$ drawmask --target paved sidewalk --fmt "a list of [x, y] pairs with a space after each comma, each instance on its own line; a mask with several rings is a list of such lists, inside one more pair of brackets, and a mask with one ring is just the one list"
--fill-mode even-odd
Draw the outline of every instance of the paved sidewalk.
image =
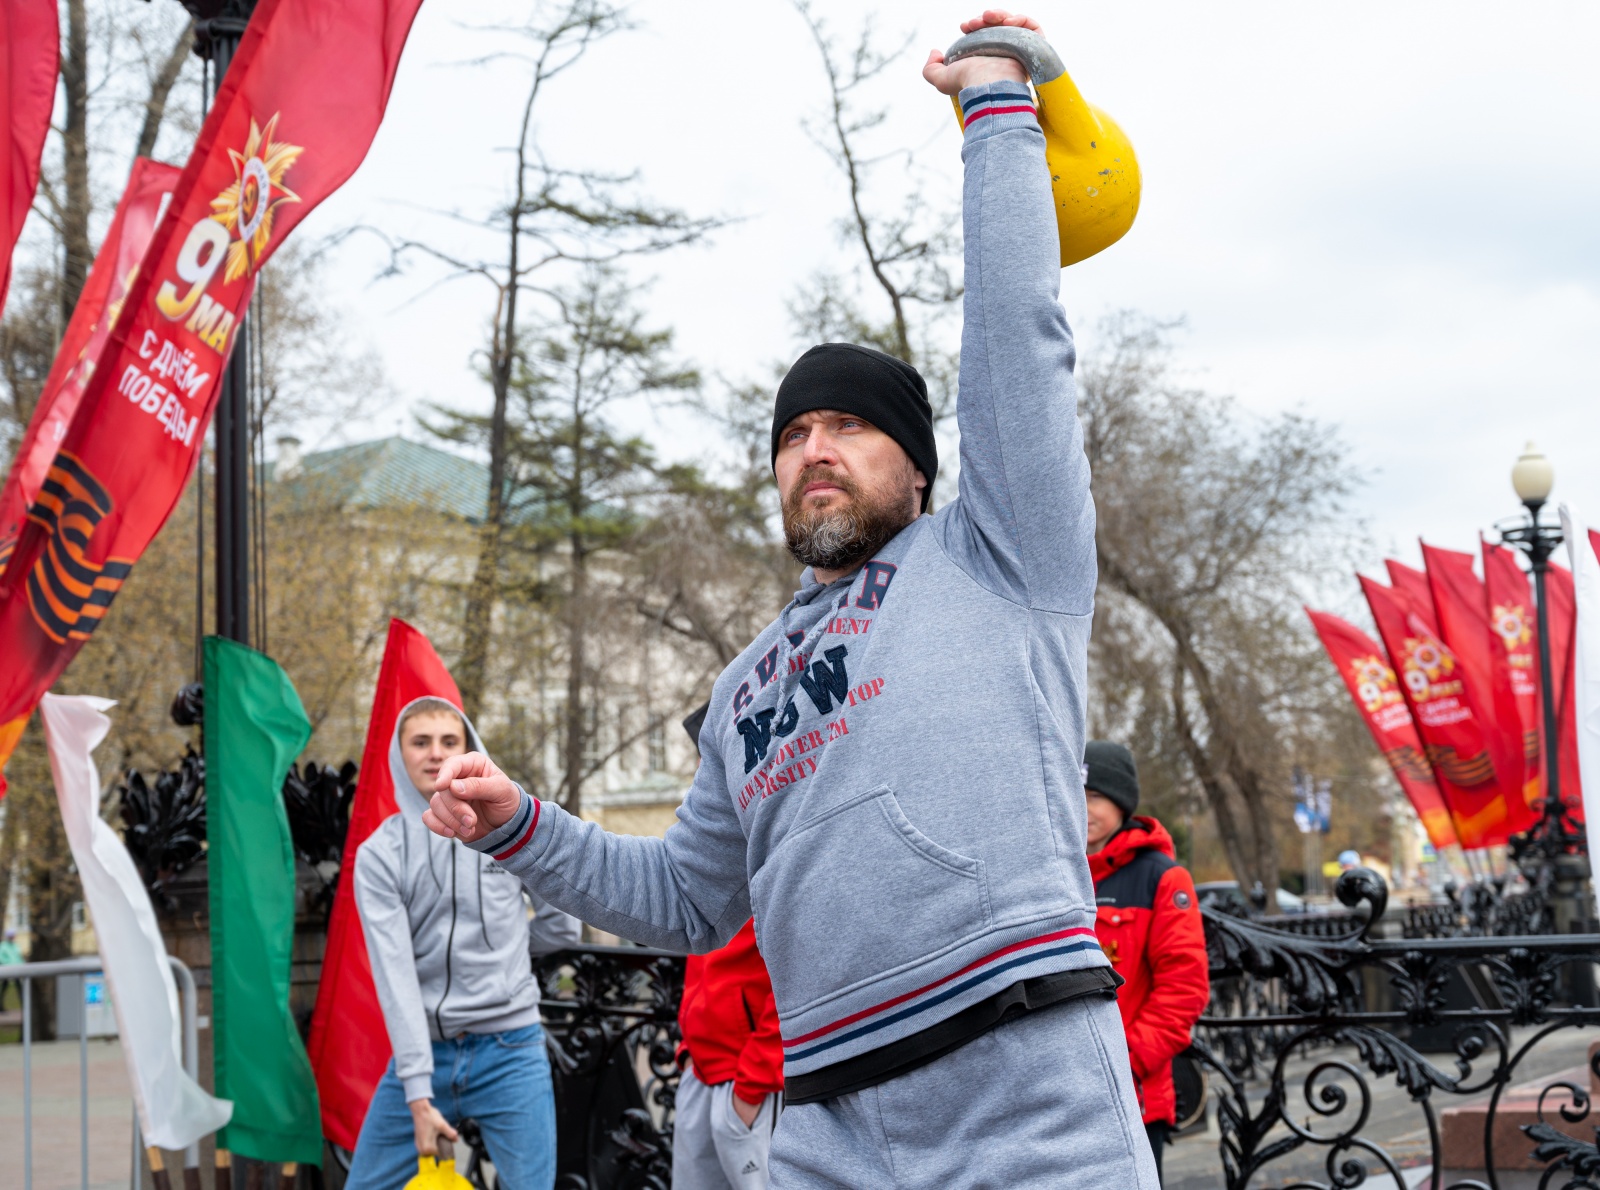
[[[33, 1190], [75, 1190], [83, 1186], [81, 1164], [79, 1042], [75, 1040], [34, 1044], [32, 1052], [33, 1124]], [[88, 1069], [89, 1173], [87, 1185], [93, 1190], [126, 1190], [129, 1181], [133, 1120], [132, 1098], [120, 1045], [115, 1039], [90, 1039], [87, 1046]], [[21, 1044], [0, 1045], [0, 1136], [8, 1137], [6, 1159], [0, 1163], [0, 1186], [8, 1190], [23, 1187], [23, 1065]]]

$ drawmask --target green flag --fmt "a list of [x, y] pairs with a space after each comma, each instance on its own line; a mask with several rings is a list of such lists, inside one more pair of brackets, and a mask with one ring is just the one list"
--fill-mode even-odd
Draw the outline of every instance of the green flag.
[[311, 725], [285, 672], [267, 656], [218, 636], [204, 642], [204, 741], [206, 765], [209, 887], [211, 919], [215, 1093], [234, 1102], [232, 1121], [218, 1134], [217, 1145], [245, 1157], [272, 1162], [321, 1163], [322, 1144], [315, 1079], [289, 1006], [295, 887], [293, 849], [281, 791], [289, 766], [311, 737]]

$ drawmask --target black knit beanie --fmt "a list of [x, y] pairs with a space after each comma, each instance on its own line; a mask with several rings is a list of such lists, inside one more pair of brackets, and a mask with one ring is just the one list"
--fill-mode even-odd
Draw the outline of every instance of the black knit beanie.
[[1093, 740], [1086, 743], [1084, 757], [1084, 788], [1101, 794], [1121, 809], [1125, 819], [1137, 810], [1140, 796], [1136, 765], [1132, 753], [1125, 746], [1109, 741]]
[[811, 411], [829, 409], [858, 415], [898, 442], [927, 481], [922, 498], [923, 511], [927, 508], [938, 466], [932, 415], [925, 382], [913, 365], [871, 348], [842, 343], [826, 343], [812, 347], [793, 364], [777, 390], [772, 429], [772, 458], [775, 465], [781, 431], [796, 416]]
[[682, 721], [682, 725], [699, 753], [699, 737], [709, 710], [709, 702], [705, 702]]

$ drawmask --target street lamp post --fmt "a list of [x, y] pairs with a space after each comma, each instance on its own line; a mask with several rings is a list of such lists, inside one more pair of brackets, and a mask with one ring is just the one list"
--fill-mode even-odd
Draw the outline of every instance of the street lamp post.
[[[249, 328], [241, 317], [230, 357], [223, 373], [214, 422], [215, 475], [215, 628], [217, 635], [250, 645], [251, 537], [249, 375]], [[211, 64], [211, 96], [213, 100], [237, 50], [256, 0], [181, 0], [195, 21], [197, 54]]]
[[[1553, 466], [1531, 441], [1512, 468], [1512, 486], [1529, 514], [1526, 521], [1500, 529], [1502, 543], [1522, 550], [1529, 559], [1537, 605], [1537, 627], [1545, 791], [1541, 818], [1523, 835], [1511, 841], [1513, 857], [1533, 885], [1550, 900], [1556, 930], [1563, 933], [1582, 929], [1587, 919], [1584, 885], [1590, 873], [1585, 834], [1579, 829], [1561, 795], [1559, 754], [1557, 745], [1558, 719], [1551, 661], [1547, 581], [1549, 558], [1564, 539], [1559, 525], [1542, 522], [1540, 516], [1553, 488]], [[1587, 988], [1569, 987], [1571, 998], [1587, 1003], [1593, 999], [1593, 978], [1583, 981]]]

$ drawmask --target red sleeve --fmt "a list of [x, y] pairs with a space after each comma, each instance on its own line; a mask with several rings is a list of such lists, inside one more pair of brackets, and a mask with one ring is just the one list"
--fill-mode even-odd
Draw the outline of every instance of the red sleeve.
[[755, 1026], [740, 1055], [734, 1081], [734, 1093], [747, 1103], [759, 1104], [766, 1095], [783, 1090], [783, 1056], [779, 1020], [773, 993], [769, 983], [759, 1003], [752, 1003], [747, 998], [747, 1005], [755, 1021]]
[[1150, 972], [1150, 992], [1126, 1031], [1133, 1068], [1141, 1079], [1168, 1062], [1190, 1044], [1192, 1027], [1207, 1005], [1209, 997], [1208, 963], [1202, 920], [1192, 877], [1183, 867], [1173, 867], [1163, 875], [1157, 887], [1152, 921], [1146, 944], [1146, 957]]

